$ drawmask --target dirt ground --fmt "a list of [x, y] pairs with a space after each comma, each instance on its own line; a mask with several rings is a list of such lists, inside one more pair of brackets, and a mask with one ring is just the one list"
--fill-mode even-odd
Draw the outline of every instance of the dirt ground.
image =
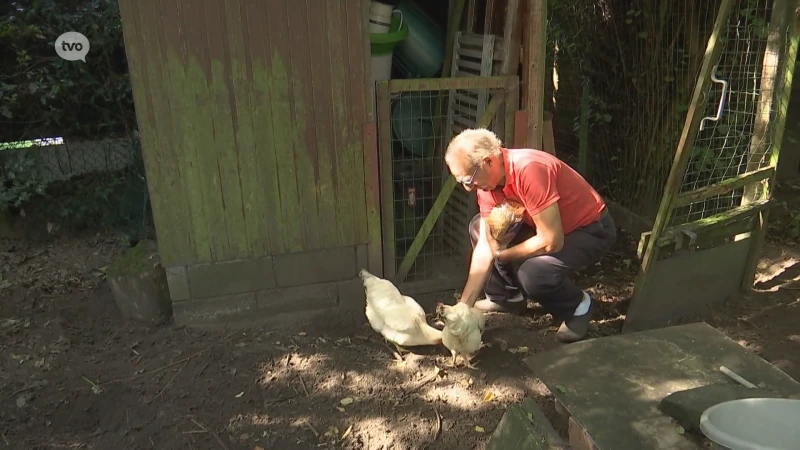
[[[530, 317], [489, 316], [477, 370], [450, 367], [445, 348], [417, 350], [398, 363], [360, 315], [328, 315], [281, 327], [258, 325], [234, 329], [197, 330], [173, 326], [147, 327], [123, 320], [116, 307], [101, 270], [126, 244], [107, 232], [34, 241], [0, 237], [0, 448], [21, 449], [81, 448], [88, 449], [280, 449], [303, 448], [389, 449], [483, 449], [508, 404], [521, 401], [524, 396], [535, 397], [562, 433], [566, 426], [555, 413], [550, 394], [521, 361], [525, 355], [557, 346], [550, 318], [533, 308]], [[788, 211], [800, 211], [798, 190], [787, 190], [790, 202], [776, 219], [754, 294], [686, 320], [704, 320], [800, 380], [800, 300], [800, 253], [797, 238], [788, 236]], [[580, 275], [580, 280], [601, 303], [595, 316], [598, 327], [592, 338], [620, 332], [636, 272], [635, 242], [623, 233], [616, 247], [601, 263]], [[447, 295], [420, 299], [430, 312], [432, 303], [446, 300]]]

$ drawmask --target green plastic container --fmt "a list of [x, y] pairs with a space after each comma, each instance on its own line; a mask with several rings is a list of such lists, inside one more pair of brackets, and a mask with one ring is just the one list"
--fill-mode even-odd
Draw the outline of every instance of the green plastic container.
[[370, 46], [371, 56], [382, 56], [393, 52], [393, 50], [409, 36], [409, 25], [396, 15], [392, 17], [390, 30], [388, 33], [376, 34], [370, 34]]
[[435, 77], [442, 69], [445, 55], [446, 31], [436, 24], [419, 6], [408, 0], [402, 0], [394, 9], [402, 12], [404, 22], [409, 28], [408, 38], [395, 48], [394, 63], [406, 78], [428, 78]]
[[408, 37], [409, 29], [403, 20], [395, 16], [393, 16], [389, 33], [370, 34], [371, 70], [371, 81], [374, 82], [378, 80], [387, 80], [391, 78], [391, 73], [395, 48]]

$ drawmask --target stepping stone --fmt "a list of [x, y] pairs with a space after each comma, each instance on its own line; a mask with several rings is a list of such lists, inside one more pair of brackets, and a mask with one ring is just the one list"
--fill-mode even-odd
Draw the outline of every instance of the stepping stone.
[[566, 450], [571, 447], [560, 437], [544, 414], [535, 402], [530, 399], [525, 399], [521, 405], [514, 404], [509, 406], [487, 444], [486, 450], [504, 450], [508, 449], [523, 450]]
[[[662, 400], [676, 392], [712, 385], [740, 386], [718, 369], [724, 365], [758, 386], [762, 386], [784, 398], [800, 394], [800, 384], [785, 373], [707, 324], [703, 322], [580, 341], [527, 357], [523, 360], [563, 406], [572, 421], [570, 443], [575, 448], [595, 448], [601, 450], [634, 449], [675, 450], [704, 448], [707, 439], [694, 433], [686, 433], [677, 421], [658, 408]], [[686, 423], [692, 423], [693, 419], [686, 419]]]

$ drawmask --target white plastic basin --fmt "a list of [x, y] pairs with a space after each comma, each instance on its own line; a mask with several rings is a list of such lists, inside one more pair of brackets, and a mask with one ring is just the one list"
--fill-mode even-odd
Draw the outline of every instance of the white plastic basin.
[[701, 416], [700, 427], [703, 433], [711, 440], [724, 448], [735, 450], [795, 450], [800, 448], [800, 400], [773, 398], [751, 398], [724, 402], [706, 409]]

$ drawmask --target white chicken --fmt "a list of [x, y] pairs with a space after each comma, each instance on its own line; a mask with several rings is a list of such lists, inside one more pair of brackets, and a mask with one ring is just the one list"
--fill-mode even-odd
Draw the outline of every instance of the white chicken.
[[485, 317], [481, 311], [464, 303], [459, 302], [454, 305], [441, 305], [440, 309], [444, 325], [442, 332], [442, 344], [451, 351], [453, 367], [456, 367], [457, 356], [461, 355], [465, 365], [475, 370], [475, 366], [471, 363], [471, 359], [481, 346], [483, 332], [485, 328]]
[[380, 278], [363, 269], [359, 273], [366, 291], [366, 316], [372, 328], [395, 346], [400, 354], [403, 346], [437, 345], [442, 343], [442, 331], [431, 326], [427, 323], [424, 309], [412, 298], [402, 294], [391, 281]]

